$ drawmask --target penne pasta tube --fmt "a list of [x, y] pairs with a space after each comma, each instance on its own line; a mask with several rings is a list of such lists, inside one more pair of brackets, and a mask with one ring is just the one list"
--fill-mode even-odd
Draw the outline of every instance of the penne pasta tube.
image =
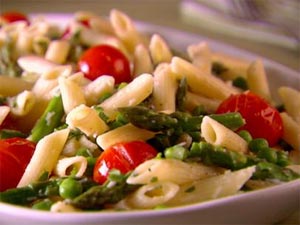
[[191, 111], [196, 107], [200, 105], [204, 107], [205, 111], [208, 113], [212, 113], [216, 112], [217, 109], [221, 102], [220, 100], [208, 98], [191, 92], [187, 92], [186, 97], [186, 108]]
[[84, 104], [86, 103], [85, 99], [84, 94], [81, 87], [78, 84], [71, 80], [67, 79], [63, 77], [60, 77], [58, 80], [59, 86], [61, 93], [64, 109], [65, 113], [67, 114], [76, 107], [82, 104]]
[[107, 130], [109, 129], [109, 128], [104, 121], [100, 118], [95, 110], [82, 104], [73, 109], [67, 116], [66, 118], [66, 122], [70, 127], [71, 128], [77, 128], [87, 135], [87, 136], [96, 138], [99, 135], [103, 133]]
[[34, 56], [29, 55], [27, 56], [23, 56], [17, 59], [18, 64], [24, 71], [29, 72], [40, 74], [44, 73], [52, 69], [57, 66], [57, 64], [49, 61], [43, 58], [44, 57]]
[[255, 166], [251, 167], [248, 167], [244, 169], [238, 170], [233, 172], [229, 171], [223, 174], [203, 179], [182, 185], [176, 196], [166, 203], [166, 205], [171, 206], [175, 206], [189, 204], [227, 196], [236, 194], [241, 188], [250, 178], [255, 171]]
[[227, 85], [221, 80], [214, 76], [210, 76], [207, 74], [205, 74], [196, 67], [190, 63], [178, 57], [173, 57], [171, 63], [171, 67], [172, 71], [176, 74], [178, 78], [186, 77], [189, 86], [192, 92], [206, 96], [210, 98], [216, 98], [214, 99], [224, 100], [232, 94], [236, 94], [238, 92], [234, 88]]
[[176, 76], [171, 70], [168, 64], [163, 63], [158, 66], [154, 72], [154, 83], [152, 96], [153, 98], [153, 104], [156, 110], [158, 111], [162, 111], [175, 112], [176, 108], [176, 93], [178, 85], [176, 78]]
[[283, 130], [283, 139], [289, 144], [296, 150], [300, 150], [300, 128], [299, 123], [297, 123], [290, 115], [285, 112], [280, 113], [280, 114], [283, 124], [284, 129]]
[[212, 54], [207, 42], [200, 42], [199, 44], [189, 45], [187, 48], [187, 52], [189, 57], [192, 61], [193, 65], [194, 65], [206, 74], [211, 74], [212, 68]]
[[14, 97], [9, 99], [9, 104], [11, 109], [11, 113], [16, 116], [23, 116], [29, 113], [30, 111], [33, 107], [36, 101], [36, 97], [35, 96], [32, 92], [28, 91], [24, 91]]
[[121, 142], [125, 142], [137, 140], [143, 140], [145, 141], [155, 136], [154, 132], [139, 128], [131, 124], [126, 124], [126, 125], [116, 128], [98, 136], [96, 140], [97, 144], [103, 149], [105, 150], [106, 149], [112, 145]]
[[137, 190], [126, 198], [124, 199], [126, 203], [127, 204], [133, 208], [138, 209], [147, 209], [153, 208], [159, 205], [161, 205], [167, 202], [175, 196], [179, 190], [179, 186], [175, 183], [169, 182], [154, 182], [156, 183], [152, 183], [144, 185]]
[[130, 17], [124, 13], [118, 10], [114, 9], [110, 11], [110, 13], [109, 18], [115, 33], [118, 38], [120, 38], [130, 53], [133, 53], [136, 45], [143, 42]]
[[150, 54], [154, 65], [158, 65], [159, 63], [166, 62], [170, 62], [173, 56], [169, 47], [165, 41], [160, 35], [156, 34], [153, 34], [150, 40], [149, 47]]
[[32, 88], [33, 84], [34, 83], [29, 82], [19, 78], [2, 75], [0, 75], [0, 95], [5, 96], [14, 96], [21, 92], [25, 90], [29, 90]]
[[117, 109], [120, 107], [133, 106], [137, 105], [147, 98], [152, 92], [153, 88], [153, 76], [145, 73], [137, 77], [129, 83], [124, 87], [118, 91], [113, 95], [100, 104], [99, 106], [102, 107], [106, 115], [111, 119], [115, 117], [117, 113]]
[[85, 157], [81, 156], [75, 156], [71, 157], [67, 157], [59, 159], [54, 169], [54, 174], [60, 177], [70, 176], [69, 172], [76, 171], [76, 173], [71, 175], [73, 176], [78, 177], [82, 177], [84, 174], [87, 168], [87, 160]]
[[133, 68], [133, 73], [134, 77], [136, 77], [141, 74], [146, 73], [152, 73], [153, 71], [153, 66], [152, 61], [149, 50], [142, 44], [138, 44], [140, 45], [137, 45], [134, 52], [133, 62], [134, 70]]
[[247, 142], [241, 137], [237, 134], [223, 125], [208, 116], [205, 116], [201, 124], [201, 133], [203, 138], [209, 143], [214, 145], [221, 146], [233, 151], [242, 152], [244, 153], [247, 152], [248, 146]]
[[300, 125], [300, 91], [298, 91], [295, 89], [288, 87], [283, 86], [278, 89], [278, 93], [284, 105], [286, 111], [298, 124], [299, 127]]
[[69, 42], [65, 40], [54, 40], [49, 43], [47, 50], [45, 54], [45, 59], [58, 64], [62, 64], [66, 61], [70, 48], [71, 47]]
[[39, 141], [37, 145], [33, 155], [20, 181], [19, 182], [18, 187], [22, 187], [27, 185], [33, 182], [38, 180], [41, 175], [45, 172], [51, 173], [56, 164], [63, 147], [67, 140], [69, 132], [69, 129], [63, 129], [65, 130], [60, 130], [52, 133], [46, 136]]
[[90, 106], [96, 104], [98, 100], [103, 94], [112, 93], [113, 93], [115, 81], [113, 77], [112, 76], [108, 76], [104, 75], [99, 77], [93, 81], [89, 83], [83, 87], [83, 92], [88, 105]]
[[263, 98], [269, 102], [271, 102], [271, 95], [269, 86], [266, 74], [262, 60], [258, 59], [257, 60], [251, 63], [247, 71], [247, 81], [249, 88], [250, 91], [258, 95]]
[[187, 163], [179, 160], [173, 159], [152, 159], [147, 161], [146, 161], [135, 168], [131, 175], [127, 178], [127, 183], [132, 184], [149, 184], [155, 180], [160, 182], [167, 181], [175, 183], [180, 185], [195, 180], [202, 179], [206, 177], [214, 176], [223, 172], [222, 169], [216, 167], [208, 166], [198, 163]]

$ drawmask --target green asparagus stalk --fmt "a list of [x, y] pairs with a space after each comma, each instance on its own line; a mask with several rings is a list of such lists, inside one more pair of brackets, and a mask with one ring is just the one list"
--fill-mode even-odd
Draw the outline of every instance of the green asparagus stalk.
[[140, 186], [136, 185], [131, 185], [126, 183], [126, 180], [130, 173], [124, 175], [119, 173], [120, 172], [116, 170], [118, 173], [110, 172], [109, 179], [107, 182], [102, 185], [93, 186], [90, 189], [73, 199], [72, 199], [71, 203], [76, 207], [82, 209], [99, 209], [103, 208], [107, 204], [112, 204], [116, 203], [121, 200], [129, 193], [135, 190]]
[[43, 114], [39, 120], [37, 122], [31, 131], [31, 134], [28, 139], [34, 142], [37, 142], [45, 136], [49, 134], [54, 131], [54, 129], [60, 125], [61, 123], [62, 118], [64, 114], [64, 110], [61, 95], [57, 95], [52, 98]]

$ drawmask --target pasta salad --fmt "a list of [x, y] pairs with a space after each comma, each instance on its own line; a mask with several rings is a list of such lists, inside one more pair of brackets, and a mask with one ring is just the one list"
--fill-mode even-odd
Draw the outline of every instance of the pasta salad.
[[280, 97], [280, 104], [273, 100], [263, 62], [259, 58], [248, 61], [211, 50], [208, 42], [203, 41], [188, 46], [185, 54], [176, 53], [160, 34], [147, 35], [139, 32], [131, 18], [123, 12], [113, 8], [107, 18], [85, 11], [76, 12], [65, 28], [41, 18], [30, 19], [21, 13], [11, 12], [0, 16], [0, 189], [0, 201], [53, 212], [67, 212], [97, 210], [126, 210], [166, 208], [201, 202], [267, 187], [300, 178], [300, 91], [284, 85], [277, 90]]

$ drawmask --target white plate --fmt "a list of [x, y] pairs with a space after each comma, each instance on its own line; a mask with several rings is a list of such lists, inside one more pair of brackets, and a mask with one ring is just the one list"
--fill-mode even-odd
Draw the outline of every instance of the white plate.
[[[77, 213], [69, 213], [63, 214], [38, 211], [3, 203], [0, 203], [0, 224], [10, 225], [14, 224], [23, 225], [45, 225], [49, 224], [64, 225], [81, 225], [128, 224], [132, 225], [151, 224], [273, 224], [279, 222], [294, 212], [300, 210], [300, 179], [287, 183], [257, 191], [250, 192], [228, 197], [192, 205], [168, 209], [160, 210], [131, 211], [127, 212], [99, 212]], [[204, 40], [208, 41], [212, 49], [247, 59], [256, 59], [258, 56], [224, 44], [211, 40], [207, 40], [202, 36], [184, 32], [164, 27], [138, 22], [137, 27], [142, 31], [153, 33], [160, 33], [169, 42], [171, 46], [179, 50], [184, 50], [188, 44], [196, 43]], [[300, 90], [300, 75], [296, 72], [288, 68], [271, 61], [263, 58], [267, 72], [272, 77], [271, 84], [271, 88], [275, 90], [282, 85], [287, 85]], [[48, 18], [57, 21], [70, 18], [64, 15], [52, 16]]]

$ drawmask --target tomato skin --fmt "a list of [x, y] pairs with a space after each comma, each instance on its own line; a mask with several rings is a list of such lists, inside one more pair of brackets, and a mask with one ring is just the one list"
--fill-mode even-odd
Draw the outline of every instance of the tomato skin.
[[0, 141], [0, 163], [0, 191], [4, 191], [7, 189], [16, 187], [24, 172], [34, 152], [35, 148], [35, 143], [19, 137], [14, 137], [16, 138], [2, 139]]
[[114, 77], [116, 85], [123, 82], [129, 82], [133, 79], [131, 78], [130, 65], [128, 60], [126, 57], [121, 51], [114, 47], [109, 45], [98, 45], [88, 49], [88, 50], [84, 52], [80, 59], [78, 63], [79, 70], [85, 74], [85, 77], [91, 80], [95, 80], [97, 78], [102, 75], [109, 75]]
[[110, 147], [103, 152], [98, 158], [95, 165], [93, 173], [93, 178], [96, 183], [102, 184], [106, 181], [110, 170], [113, 169], [117, 169], [124, 174], [136, 168], [137, 166], [145, 161], [155, 157], [157, 155], [157, 151], [150, 145], [143, 141], [134, 141], [130, 142], [126, 142], [118, 143]]
[[217, 113], [240, 112], [243, 117], [246, 121], [246, 123], [240, 130], [244, 129], [249, 131], [253, 138], [265, 138], [268, 142], [270, 146], [274, 146], [279, 140], [283, 134], [283, 125], [282, 120], [278, 111], [273, 107], [268, 104], [265, 100], [258, 96], [248, 91], [244, 93], [236, 95], [232, 95], [221, 103], [216, 112]]
[[26, 15], [20, 12], [14, 11], [8, 11], [10, 12], [6, 12], [2, 14], [1, 13], [1, 17], [5, 19], [8, 23], [12, 23], [18, 21], [26, 21], [28, 25], [29, 23], [29, 21]]

